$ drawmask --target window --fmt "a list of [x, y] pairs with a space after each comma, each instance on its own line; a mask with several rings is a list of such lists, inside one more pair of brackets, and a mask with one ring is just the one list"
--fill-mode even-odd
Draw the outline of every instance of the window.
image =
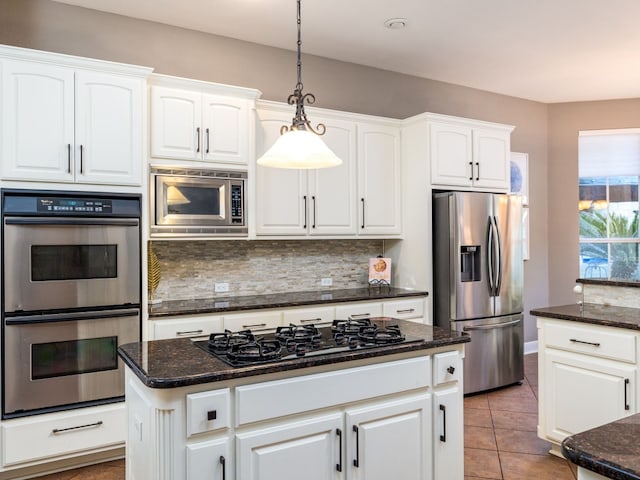
[[584, 131], [579, 133], [579, 198], [580, 276], [584, 278], [598, 277], [636, 280], [640, 278], [640, 271], [638, 263], [639, 254], [638, 217], [639, 206], [638, 199], [638, 182], [640, 175], [640, 129], [626, 129], [622, 130]]

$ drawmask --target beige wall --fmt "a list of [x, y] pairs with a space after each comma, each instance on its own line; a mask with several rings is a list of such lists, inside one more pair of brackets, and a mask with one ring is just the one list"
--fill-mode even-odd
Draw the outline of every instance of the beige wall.
[[578, 258], [579, 254], [577, 204], [578, 200], [578, 131], [583, 130], [640, 127], [640, 99], [606, 101], [554, 104], [549, 106], [549, 183], [548, 187], [549, 203], [549, 229], [550, 234], [549, 263], [549, 274], [550, 302], [555, 305], [574, 302], [575, 298], [571, 290], [579, 273]]
[[[295, 82], [295, 52], [230, 39], [155, 23], [137, 20], [56, 3], [49, 0], [0, 0], [0, 43], [50, 51], [154, 67], [156, 72], [254, 88], [263, 91], [263, 99], [283, 101], [291, 92]], [[401, 118], [428, 111], [516, 125], [512, 138], [512, 150], [529, 153], [530, 171], [530, 191], [531, 259], [525, 266], [526, 297], [525, 310], [548, 305], [547, 198], [547, 106], [543, 104], [352, 64], [311, 56], [303, 56], [303, 77], [306, 89], [317, 96], [317, 106], [361, 113]], [[525, 336], [528, 341], [536, 338], [535, 324], [528, 318]]]

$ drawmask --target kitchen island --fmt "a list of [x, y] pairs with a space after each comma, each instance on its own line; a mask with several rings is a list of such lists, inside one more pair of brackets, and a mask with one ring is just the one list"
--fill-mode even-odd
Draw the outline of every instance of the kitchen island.
[[127, 479], [181, 480], [218, 479], [267, 480], [347, 478], [372, 480], [394, 478], [406, 480], [424, 480], [435, 478], [463, 480], [463, 438], [462, 357], [467, 336], [446, 332], [436, 327], [406, 321], [383, 318], [373, 322], [382, 325], [397, 324], [410, 342], [354, 349], [249, 366], [233, 367], [199, 348], [189, 339], [171, 339], [130, 344], [120, 347], [119, 353], [126, 365], [126, 400], [128, 420], [127, 451]]
[[535, 309], [530, 312], [537, 317], [538, 337], [539, 413], [538, 436], [552, 443], [552, 452], [561, 456], [560, 444], [567, 437], [621, 419], [629, 417], [639, 412], [640, 384], [639, 378], [640, 354], [638, 350], [640, 339], [640, 308], [588, 302], [589, 298], [585, 297], [585, 303]]
[[640, 480], [640, 445], [637, 441], [640, 437], [640, 413], [630, 417], [607, 424], [566, 438], [562, 444], [562, 454], [578, 466], [578, 480], [603, 480], [607, 478], [617, 480]]

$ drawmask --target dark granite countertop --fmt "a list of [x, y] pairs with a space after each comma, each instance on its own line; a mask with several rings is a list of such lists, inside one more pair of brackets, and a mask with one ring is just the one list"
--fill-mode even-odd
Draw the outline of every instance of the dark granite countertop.
[[321, 365], [333, 364], [406, 352], [459, 344], [471, 341], [469, 336], [455, 332], [449, 332], [439, 328], [413, 322], [393, 319], [381, 320], [399, 325], [405, 334], [424, 339], [420, 342], [396, 344], [323, 355], [305, 357], [247, 367], [232, 367], [195, 346], [190, 339], [170, 339], [126, 344], [119, 347], [118, 352], [126, 365], [130, 367], [145, 385], [154, 388], [172, 388], [207, 383], [299, 369]]
[[640, 288], [640, 281], [634, 280], [623, 279], [613, 278], [578, 278], [575, 283], [610, 286], [627, 287], [631, 287]]
[[279, 293], [262, 295], [227, 297], [167, 301], [149, 306], [149, 319], [180, 315], [227, 312], [232, 311], [293, 307], [327, 303], [336, 303], [369, 300], [385, 300], [418, 296], [427, 296], [429, 292], [387, 287], [371, 288], [365, 288]]
[[575, 304], [534, 309], [530, 311], [531, 315], [549, 318], [554, 318], [598, 325], [636, 330], [640, 330], [640, 309], [634, 308], [585, 303], [581, 309], [579, 305]]
[[638, 440], [640, 436], [640, 413], [569, 437], [562, 442], [562, 454], [575, 464], [586, 469], [615, 480], [640, 480], [640, 444]]

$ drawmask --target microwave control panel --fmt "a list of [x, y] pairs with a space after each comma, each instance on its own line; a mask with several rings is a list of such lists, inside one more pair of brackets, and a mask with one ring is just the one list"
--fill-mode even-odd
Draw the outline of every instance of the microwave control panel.
[[243, 214], [243, 193], [241, 184], [231, 184], [231, 220], [232, 224], [243, 224], [244, 219]]

